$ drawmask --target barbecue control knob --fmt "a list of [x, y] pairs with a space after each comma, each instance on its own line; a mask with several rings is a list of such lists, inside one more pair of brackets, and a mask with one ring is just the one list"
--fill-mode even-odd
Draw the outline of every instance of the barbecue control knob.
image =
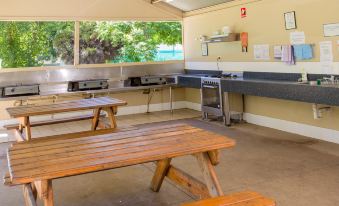
[[12, 88], [11, 91], [13, 94], [15, 92], [15, 88]]

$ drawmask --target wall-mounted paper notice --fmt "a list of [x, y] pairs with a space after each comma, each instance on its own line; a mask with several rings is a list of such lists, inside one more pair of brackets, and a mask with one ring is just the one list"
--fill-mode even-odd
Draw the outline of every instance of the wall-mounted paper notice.
[[274, 58], [277, 59], [281, 59], [282, 57], [282, 46], [274, 46]]
[[320, 47], [320, 59], [322, 71], [322, 73], [327, 74], [332, 74], [333, 72], [333, 45], [332, 41], [324, 41], [319, 43]]
[[254, 45], [254, 59], [257, 60], [270, 60], [270, 49], [268, 44], [263, 44], [265, 45]]
[[333, 45], [332, 41], [322, 41], [324, 42], [320, 42], [320, 62], [326, 63], [330, 63], [333, 62]]
[[305, 44], [305, 33], [303, 32], [291, 32], [290, 35], [290, 42], [292, 45]]
[[339, 36], [339, 23], [335, 24], [328, 24], [324, 25], [324, 36], [326, 37]]

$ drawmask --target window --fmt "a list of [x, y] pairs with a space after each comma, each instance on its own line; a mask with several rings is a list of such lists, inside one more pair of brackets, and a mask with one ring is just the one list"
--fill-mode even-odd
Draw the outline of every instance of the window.
[[13, 22], [5, 21], [0, 23], [0, 62], [1, 68], [14, 68], [27, 67], [50, 66], [66, 65], [73, 64], [74, 26], [74, 22]]
[[181, 23], [177, 22], [114, 22], [101, 21], [97, 22], [80, 22], [80, 64], [94, 64], [111, 63], [134, 62], [162, 61], [173, 60], [183, 60], [182, 35], [182, 30]]
[[37, 22], [0, 21], [0, 68], [17, 68], [32, 67], [74, 65], [74, 52], [75, 44], [79, 44], [79, 64], [95, 64], [137, 62], [162, 61], [173, 60], [183, 60], [182, 33], [181, 22], [111, 22], [113, 21], [80, 22], [80, 37], [79, 42], [74, 42], [75, 22], [53, 22], [47, 21]]

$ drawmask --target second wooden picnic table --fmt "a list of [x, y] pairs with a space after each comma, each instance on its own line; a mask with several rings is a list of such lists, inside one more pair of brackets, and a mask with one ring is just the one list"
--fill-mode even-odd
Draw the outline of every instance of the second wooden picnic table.
[[[92, 131], [96, 130], [98, 126], [101, 111], [103, 110], [107, 112], [111, 127], [112, 129], [117, 127], [115, 116], [118, 106], [123, 106], [128, 103], [125, 101], [108, 97], [98, 97], [100, 98], [83, 99], [50, 104], [46, 105], [31, 105], [15, 107], [8, 108], [6, 109], [11, 118], [16, 118], [19, 120], [19, 124], [17, 128], [18, 133], [17, 138], [18, 141], [28, 141], [32, 139], [31, 127], [33, 126], [30, 121], [32, 116], [46, 115], [50, 115], [58, 113], [72, 112], [86, 110], [94, 110], [94, 113], [92, 121]], [[60, 121], [56, 121], [53, 123], [60, 123]], [[40, 126], [43, 124], [37, 124], [36, 126]]]

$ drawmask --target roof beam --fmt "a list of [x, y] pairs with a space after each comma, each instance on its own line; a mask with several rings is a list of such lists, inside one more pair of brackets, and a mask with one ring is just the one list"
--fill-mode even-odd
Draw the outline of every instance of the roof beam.
[[164, 1], [162, 0], [151, 0], [151, 3], [154, 4]]

